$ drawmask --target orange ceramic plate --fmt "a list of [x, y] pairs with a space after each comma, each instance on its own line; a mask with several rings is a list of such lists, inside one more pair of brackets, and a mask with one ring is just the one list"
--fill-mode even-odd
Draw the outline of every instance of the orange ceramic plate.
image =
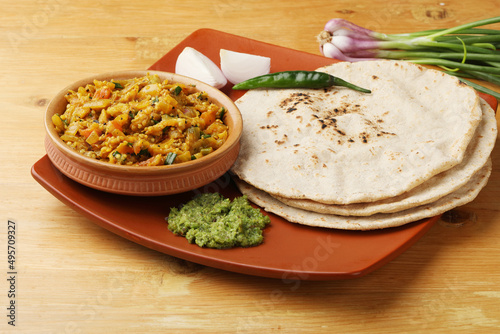
[[[228, 174], [202, 188], [182, 194], [144, 198], [111, 194], [86, 187], [62, 175], [45, 156], [33, 165], [32, 176], [45, 188], [64, 203], [110, 231], [139, 244], [170, 255], [208, 266], [245, 274], [290, 280], [322, 280], [347, 279], [363, 276], [387, 263], [406, 250], [429, 230], [439, 217], [435, 217], [399, 227], [373, 231], [345, 231], [310, 227], [291, 223], [270, 213], [271, 225], [264, 230], [264, 243], [258, 247], [221, 250], [201, 248], [188, 242], [185, 238], [173, 235], [168, 229], [165, 220], [170, 208], [186, 202], [199, 192], [210, 192], [217, 191], [230, 198], [241, 195]], [[272, 57], [272, 72], [287, 70], [310, 70], [332, 63], [331, 59], [264, 43], [210, 29], [203, 29], [194, 32], [153, 65], [150, 69], [173, 72], [178, 54], [187, 46], [191, 46], [219, 63], [219, 52], [220, 48]], [[243, 92], [233, 91], [229, 85], [223, 89], [232, 99], [238, 98]]]

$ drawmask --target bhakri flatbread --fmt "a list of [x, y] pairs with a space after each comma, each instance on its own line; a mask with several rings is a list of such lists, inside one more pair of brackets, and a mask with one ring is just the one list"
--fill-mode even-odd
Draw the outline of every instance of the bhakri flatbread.
[[417, 206], [433, 202], [465, 185], [473, 175], [481, 169], [485, 164], [490, 155], [495, 143], [497, 135], [497, 124], [495, 112], [487, 102], [481, 99], [478, 108], [481, 108], [483, 116], [481, 122], [477, 128], [473, 138], [467, 148], [464, 158], [460, 164], [431, 178], [422, 184], [403, 194], [395, 197], [379, 201], [366, 203], [359, 203], [343, 205], [330, 205], [309, 200], [295, 199], [291, 199], [279, 196], [274, 196], [280, 201], [288, 205], [302, 209], [322, 213], [351, 216], [368, 216], [377, 213], [390, 213], [408, 209]]
[[243, 194], [247, 195], [248, 199], [264, 209], [265, 211], [273, 213], [284, 218], [289, 222], [312, 226], [348, 230], [370, 230], [394, 227], [421, 220], [427, 218], [439, 215], [454, 208], [468, 203], [475, 199], [479, 192], [486, 185], [492, 169], [491, 162], [489, 158], [486, 165], [477, 173], [473, 176], [467, 184], [454, 192], [445, 196], [434, 202], [406, 210], [394, 213], [381, 213], [365, 217], [343, 216], [318, 213], [304, 210], [288, 206], [266, 193], [238, 179], [235, 180], [238, 187]]
[[260, 89], [249, 91], [236, 102], [243, 116], [244, 126], [239, 157], [231, 170], [246, 182], [268, 193], [289, 198], [307, 199], [328, 204], [345, 204], [376, 201], [396, 196], [410, 190], [434, 176], [459, 164], [481, 118], [477, 107], [479, 100], [476, 92], [452, 76], [414, 64], [399, 61], [383, 60], [354, 63], [339, 63], [319, 69], [373, 91], [370, 95], [339, 87], [324, 90]]

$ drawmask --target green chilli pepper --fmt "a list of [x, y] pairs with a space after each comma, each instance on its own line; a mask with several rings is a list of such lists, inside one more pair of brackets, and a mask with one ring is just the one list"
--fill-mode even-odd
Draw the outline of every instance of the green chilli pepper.
[[238, 90], [243, 89], [266, 88], [325, 88], [333, 86], [341, 86], [365, 93], [371, 93], [371, 91], [352, 84], [344, 80], [326, 73], [314, 71], [286, 71], [282, 72], [278, 72], [255, 77], [234, 85], [233, 89]]

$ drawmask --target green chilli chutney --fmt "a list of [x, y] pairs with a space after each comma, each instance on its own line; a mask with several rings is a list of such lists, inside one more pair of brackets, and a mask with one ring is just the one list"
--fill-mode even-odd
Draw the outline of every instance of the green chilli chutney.
[[247, 247], [259, 245], [263, 242], [263, 230], [270, 222], [270, 218], [260, 212], [260, 210], [251, 206], [246, 196], [237, 197], [233, 201], [224, 197], [218, 193], [206, 193], [197, 196], [185, 204], [180, 208], [171, 208], [169, 216], [166, 219], [168, 223], [168, 229], [175, 234], [183, 236], [191, 243], [196, 243], [199, 247], [216, 248], [221, 249], [235, 247]]

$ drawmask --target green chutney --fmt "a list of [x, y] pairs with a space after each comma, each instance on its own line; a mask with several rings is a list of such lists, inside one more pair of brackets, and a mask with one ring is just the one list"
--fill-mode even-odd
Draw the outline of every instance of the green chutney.
[[232, 201], [218, 193], [206, 193], [196, 196], [180, 208], [171, 208], [169, 215], [166, 219], [168, 223], [168, 229], [175, 234], [183, 236], [191, 243], [196, 243], [199, 247], [215, 248], [220, 249], [240, 246], [241, 247], [247, 247], [259, 245], [263, 242], [263, 235], [262, 231], [265, 226], [270, 223], [270, 218], [260, 212], [260, 210], [251, 206], [246, 196], [237, 197]]

